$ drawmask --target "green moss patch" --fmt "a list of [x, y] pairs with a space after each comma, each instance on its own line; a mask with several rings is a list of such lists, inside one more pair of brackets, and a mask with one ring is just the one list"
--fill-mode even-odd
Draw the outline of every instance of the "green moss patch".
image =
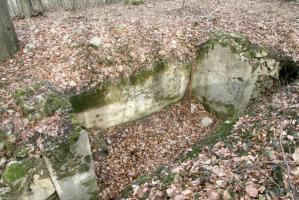
[[144, 4], [144, 0], [124, 0], [124, 3], [127, 5], [140, 5]]
[[213, 50], [215, 45], [219, 45], [223, 47], [228, 47], [235, 54], [239, 54], [241, 59], [245, 61], [249, 61], [254, 66], [257, 68], [260, 64], [260, 60], [264, 58], [269, 58], [269, 57], [273, 58], [273, 55], [271, 54], [271, 50], [257, 45], [250, 42], [248, 38], [245, 37], [238, 33], [231, 33], [215, 31], [211, 34], [210, 39], [201, 45], [199, 47], [197, 53], [197, 62], [200, 63], [203, 61], [207, 53], [208, 53], [212, 48]]
[[38, 120], [44, 117], [48, 117], [53, 115], [56, 111], [65, 112], [71, 109], [70, 103], [66, 97], [61, 93], [57, 91], [48, 83], [37, 83], [29, 87], [16, 90], [13, 96], [16, 103], [22, 110], [24, 116], [28, 117], [32, 120]]
[[27, 172], [27, 167], [21, 163], [13, 163], [8, 166], [3, 175], [3, 179], [5, 183], [12, 183], [20, 179], [25, 177]]
[[34, 160], [32, 159], [28, 159], [24, 161], [14, 162], [13, 162], [7, 165], [5, 171], [2, 176], [4, 183], [8, 185], [13, 185], [20, 180], [24, 178], [28, 175], [29, 170], [33, 168], [34, 166]]

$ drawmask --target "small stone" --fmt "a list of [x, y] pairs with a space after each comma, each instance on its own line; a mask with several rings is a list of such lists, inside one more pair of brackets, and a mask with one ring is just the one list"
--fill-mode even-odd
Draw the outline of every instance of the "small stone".
[[266, 57], [268, 54], [267, 52], [262, 50], [263, 51], [256, 52], [256, 55], [254, 55], [258, 58]]
[[203, 119], [202, 117], [201, 124], [203, 128], [204, 126], [204, 128], [209, 126], [213, 123], [213, 119], [209, 117], [204, 117]]
[[18, 146], [14, 153], [14, 155], [18, 158], [22, 158], [26, 157], [29, 153], [29, 149], [25, 146]]
[[66, 41], [71, 37], [69, 35], [65, 35], [64, 37], [63, 35], [63, 40]]
[[32, 51], [35, 47], [35, 45], [30, 43], [28, 44], [26, 44], [24, 50], [23, 51], [24, 53], [28, 53]]
[[3, 156], [0, 160], [0, 166], [1, 166], [6, 162], [6, 158], [4, 157]]
[[191, 113], [194, 113], [197, 107], [196, 105], [191, 103], [191, 106], [190, 107]]
[[74, 42], [70, 44], [71, 47], [75, 47], [79, 46], [79, 44], [75, 42]]
[[52, 195], [55, 191], [55, 188], [50, 178], [50, 177], [45, 178], [41, 178], [36, 176], [33, 182], [35, 183], [30, 186], [31, 192], [30, 199], [34, 200], [34, 199], [38, 200], [39, 199], [46, 199]]
[[206, 18], [205, 19], [209, 20], [207, 21], [212, 21], [216, 19], [216, 17], [212, 15], [208, 15], [204, 17]]
[[88, 30], [82, 23], [77, 30], [76, 32], [79, 34], [86, 32]]
[[1, 188], [0, 189], [0, 199], [3, 195], [4, 196], [10, 192], [11, 190], [11, 188], [9, 187], [3, 187]]
[[101, 46], [102, 42], [101, 38], [95, 36], [95, 37], [92, 38], [92, 39], [88, 42], [95, 47], [97, 47], [97, 48]]
[[69, 86], [74, 87], [78, 84], [74, 81], [70, 81], [69, 84]]

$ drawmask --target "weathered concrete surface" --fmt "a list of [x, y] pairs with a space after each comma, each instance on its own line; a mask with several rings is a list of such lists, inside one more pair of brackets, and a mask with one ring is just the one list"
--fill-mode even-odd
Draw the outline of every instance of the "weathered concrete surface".
[[94, 169], [93, 162], [89, 140], [87, 131], [81, 131], [78, 138], [72, 139], [66, 144], [60, 144], [52, 153], [48, 153], [45, 157], [45, 160], [57, 193], [61, 200], [86, 200], [97, 199], [97, 188], [96, 177]]
[[236, 34], [217, 33], [214, 37], [204, 44], [200, 50], [197, 65], [194, 69], [192, 84], [193, 94], [205, 105], [207, 109], [223, 117], [233, 116], [242, 113], [248, 104], [251, 98], [254, 98], [258, 96], [264, 91], [273, 86], [273, 81], [279, 78], [280, 63], [272, 57], [271, 58], [269, 50], [257, 46], [252, 44], [245, 38]]
[[[108, 85], [106, 89], [98, 92], [94, 95], [82, 95], [78, 98], [73, 99], [72, 103], [75, 110], [78, 102], [94, 101], [94, 105], [78, 113], [78, 119], [89, 128], [92, 127], [97, 127], [104, 128], [135, 120], [159, 111], [164, 107], [172, 103], [179, 101], [183, 96], [189, 80], [190, 68], [187, 63], [178, 63], [168, 64], [164, 63], [155, 67], [154, 71], [145, 71], [135, 75], [129, 79], [123, 80], [118, 84], [114, 84]], [[99, 99], [92, 100], [95, 95]]]
[[4, 183], [7, 187], [0, 189], [0, 199], [15, 200], [15, 199], [24, 200], [44, 200], [51, 196], [55, 191], [55, 189], [43, 160], [39, 158], [29, 158], [22, 161], [12, 161], [7, 165], [4, 173], [2, 177]]

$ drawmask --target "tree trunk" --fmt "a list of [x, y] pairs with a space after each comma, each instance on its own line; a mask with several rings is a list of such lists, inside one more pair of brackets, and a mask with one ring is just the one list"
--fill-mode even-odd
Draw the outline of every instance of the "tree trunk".
[[33, 7], [31, 1], [32, 0], [21, 0], [22, 10], [25, 17], [26, 18], [31, 18], [32, 16], [33, 11]]
[[11, 20], [10, 15], [8, 9], [8, 5], [6, 0], [0, 0], [0, 61], [2, 61], [9, 57], [13, 54], [18, 51], [19, 47], [17, 38], [13, 24]]

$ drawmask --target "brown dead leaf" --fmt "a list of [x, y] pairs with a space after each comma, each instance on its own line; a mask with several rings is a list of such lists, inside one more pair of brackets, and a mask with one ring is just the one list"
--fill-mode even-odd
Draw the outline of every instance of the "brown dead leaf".
[[254, 197], [254, 198], [258, 196], [258, 189], [257, 188], [254, 184], [250, 184], [246, 186], [246, 192], [250, 197]]

